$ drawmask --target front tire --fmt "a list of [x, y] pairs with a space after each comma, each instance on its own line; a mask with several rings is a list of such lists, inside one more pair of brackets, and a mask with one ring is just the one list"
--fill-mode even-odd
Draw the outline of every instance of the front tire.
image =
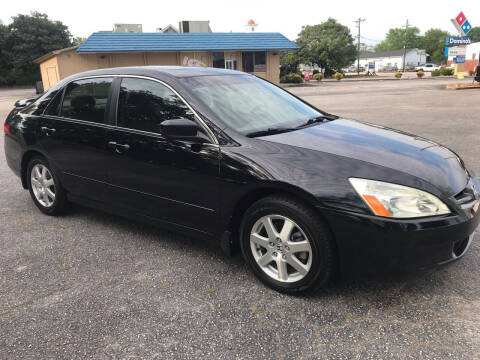
[[241, 247], [244, 258], [255, 275], [265, 284], [278, 291], [291, 294], [299, 294], [315, 292], [327, 284], [332, 278], [336, 269], [336, 255], [334, 242], [327, 227], [318, 214], [309, 207], [294, 199], [284, 196], [270, 196], [256, 202], [246, 211], [241, 226]]
[[55, 215], [60, 215], [66, 211], [68, 204], [66, 193], [61, 184], [58, 178], [45, 158], [40, 156], [36, 156], [29, 161], [27, 168], [27, 185], [32, 199], [37, 207], [45, 214], [54, 216]]

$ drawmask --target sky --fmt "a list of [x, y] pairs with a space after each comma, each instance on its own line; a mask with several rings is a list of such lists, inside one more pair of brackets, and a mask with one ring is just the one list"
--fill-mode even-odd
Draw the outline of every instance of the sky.
[[295, 40], [303, 25], [312, 25], [320, 23], [331, 17], [350, 28], [355, 37], [358, 30], [353, 22], [360, 17], [365, 19], [361, 28], [362, 42], [374, 45], [380, 42], [390, 28], [403, 26], [408, 18], [410, 24], [419, 28], [422, 33], [433, 27], [438, 28], [454, 33], [454, 28], [449, 19], [455, 18], [459, 12], [463, 11], [472, 26], [480, 26], [480, 1], [466, 0], [458, 3], [427, 0], [393, 2], [372, 0], [364, 1], [351, 0], [319, 1], [304, 0], [300, 1], [291, 1], [279, 0], [275, 1], [249, 0], [236, 1], [178, 0], [159, 0], [155, 1], [139, 0], [122, 1], [96, 0], [67, 1], [63, 0], [27, 0], [15, 1], [3, 0], [0, 6], [0, 19], [5, 25], [12, 21], [10, 17], [20, 13], [25, 14], [35, 11], [46, 13], [51, 19], [60, 21], [67, 25], [73, 36], [87, 37], [93, 32], [103, 30], [113, 30], [113, 23], [142, 23], [144, 32], [154, 32], [156, 28], [171, 24], [177, 27], [180, 20], [209, 20], [213, 32], [242, 32], [247, 30], [245, 25], [250, 18], [258, 24], [256, 32], [280, 32], [290, 39]]

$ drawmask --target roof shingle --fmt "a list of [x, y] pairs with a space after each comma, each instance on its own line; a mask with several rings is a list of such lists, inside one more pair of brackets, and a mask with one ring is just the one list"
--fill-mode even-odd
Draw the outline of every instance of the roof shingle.
[[298, 49], [299, 47], [280, 33], [180, 33], [176, 34], [172, 33], [129, 33], [95, 32], [77, 49], [77, 52], [121, 52], [144, 51], [196, 51], [219, 50], [260, 50], [273, 49], [277, 50]]

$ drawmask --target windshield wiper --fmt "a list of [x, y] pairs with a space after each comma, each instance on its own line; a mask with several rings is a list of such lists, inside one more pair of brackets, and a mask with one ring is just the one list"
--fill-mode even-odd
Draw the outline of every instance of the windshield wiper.
[[296, 130], [296, 128], [268, 128], [268, 129], [247, 133], [245, 136], [253, 138], [254, 137], [258, 137], [271, 135], [283, 133]]
[[326, 114], [324, 115], [320, 115], [320, 116], [309, 119], [304, 123], [296, 127], [298, 128], [302, 128], [313, 124], [318, 123], [334, 120], [339, 118], [338, 116], [330, 114]]

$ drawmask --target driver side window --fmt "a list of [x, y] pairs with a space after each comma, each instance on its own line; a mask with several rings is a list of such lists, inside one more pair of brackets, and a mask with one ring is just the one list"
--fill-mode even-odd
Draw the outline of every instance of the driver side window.
[[117, 126], [127, 128], [155, 133], [160, 133], [160, 124], [166, 120], [184, 118], [195, 121], [195, 117], [193, 113], [183, 101], [172, 91], [162, 84], [152, 80], [135, 78], [123, 78], [121, 84], [118, 103]]

